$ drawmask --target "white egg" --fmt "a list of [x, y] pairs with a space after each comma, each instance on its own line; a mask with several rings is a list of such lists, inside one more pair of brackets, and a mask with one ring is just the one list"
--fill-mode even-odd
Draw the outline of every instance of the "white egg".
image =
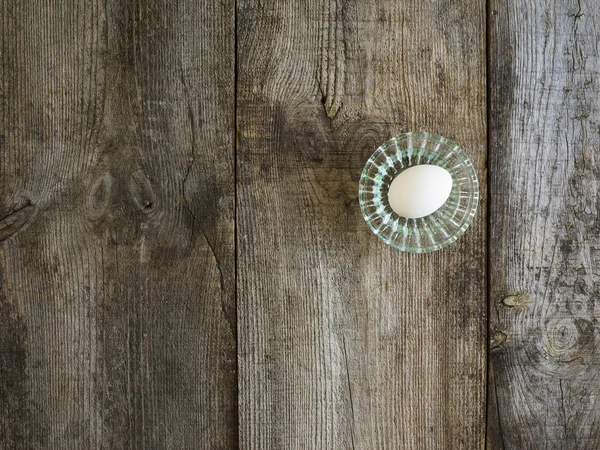
[[415, 219], [427, 216], [439, 209], [447, 200], [451, 192], [453, 183], [451, 174], [443, 168], [435, 165], [417, 165], [404, 170], [392, 181], [388, 193], [388, 200], [391, 207], [397, 214], [403, 217]]

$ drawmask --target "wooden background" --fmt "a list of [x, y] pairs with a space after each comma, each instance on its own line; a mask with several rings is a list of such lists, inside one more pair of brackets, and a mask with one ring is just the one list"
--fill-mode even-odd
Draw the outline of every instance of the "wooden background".
[[[375, 3], [357, 0], [0, 0], [0, 445], [6, 449], [479, 449], [600, 449], [600, 290], [600, 156], [600, 6], [593, 0], [381, 0]], [[475, 223], [455, 245], [431, 254], [411, 255], [388, 248], [372, 234], [360, 215], [357, 191], [362, 166], [378, 145], [396, 134], [416, 130], [434, 131], [461, 143], [476, 167], [483, 193]]]

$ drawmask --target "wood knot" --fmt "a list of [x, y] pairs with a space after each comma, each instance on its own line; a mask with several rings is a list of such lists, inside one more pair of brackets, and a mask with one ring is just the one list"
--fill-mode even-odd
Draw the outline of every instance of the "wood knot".
[[519, 293], [517, 294], [513, 294], [506, 297], [501, 301], [501, 305], [506, 309], [511, 309], [526, 308], [532, 301], [532, 297], [527, 293]]
[[509, 333], [505, 330], [503, 330], [497, 327], [493, 327], [490, 331], [490, 343], [489, 345], [490, 351], [500, 351], [504, 349], [504, 345], [509, 341]]
[[107, 172], [102, 175], [92, 184], [88, 198], [87, 207], [88, 216], [90, 220], [95, 222], [101, 220], [106, 214], [109, 205], [111, 194], [113, 181], [111, 175]]
[[576, 318], [572, 316], [565, 316], [563, 315], [554, 317], [547, 322], [544, 337], [544, 346], [548, 356], [568, 360], [576, 359], [582, 351], [585, 353], [588, 346], [593, 346], [594, 336], [594, 328], [593, 323], [587, 320]]
[[145, 214], [150, 214], [157, 208], [157, 200], [149, 179], [141, 169], [131, 174], [130, 183], [130, 189], [133, 199], [139, 210]]

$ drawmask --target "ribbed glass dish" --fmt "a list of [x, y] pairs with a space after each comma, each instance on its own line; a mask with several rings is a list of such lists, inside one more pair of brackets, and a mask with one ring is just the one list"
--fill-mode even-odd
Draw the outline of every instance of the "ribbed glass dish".
[[[479, 198], [479, 186], [475, 170], [469, 158], [457, 144], [439, 135], [423, 132], [405, 134], [393, 138], [381, 145], [368, 160], [363, 170], [359, 184], [359, 201], [363, 216], [374, 233], [386, 243], [399, 250], [416, 253], [423, 253], [438, 250], [453, 243], [464, 233], [471, 223], [475, 214]], [[449, 197], [442, 207], [426, 217], [415, 219], [407, 219], [396, 214], [389, 205], [387, 195], [392, 180], [401, 172], [407, 168], [422, 164], [437, 165], [447, 170], [452, 176], [453, 186]]]

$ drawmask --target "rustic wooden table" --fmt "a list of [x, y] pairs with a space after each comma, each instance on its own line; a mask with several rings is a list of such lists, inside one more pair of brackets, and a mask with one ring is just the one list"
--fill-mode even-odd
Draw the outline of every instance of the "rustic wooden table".
[[[600, 5], [593, 0], [472, 0], [299, 1], [295, 0], [0, 0], [0, 443], [5, 449], [195, 448], [296, 449], [600, 449], [600, 344], [599, 340], [600, 178]], [[379, 144], [396, 134], [419, 129], [440, 133], [462, 144], [477, 169], [483, 195], [475, 221], [465, 236], [445, 250], [423, 255], [404, 254], [386, 246], [371, 233], [360, 214], [356, 190], [364, 162]]]

